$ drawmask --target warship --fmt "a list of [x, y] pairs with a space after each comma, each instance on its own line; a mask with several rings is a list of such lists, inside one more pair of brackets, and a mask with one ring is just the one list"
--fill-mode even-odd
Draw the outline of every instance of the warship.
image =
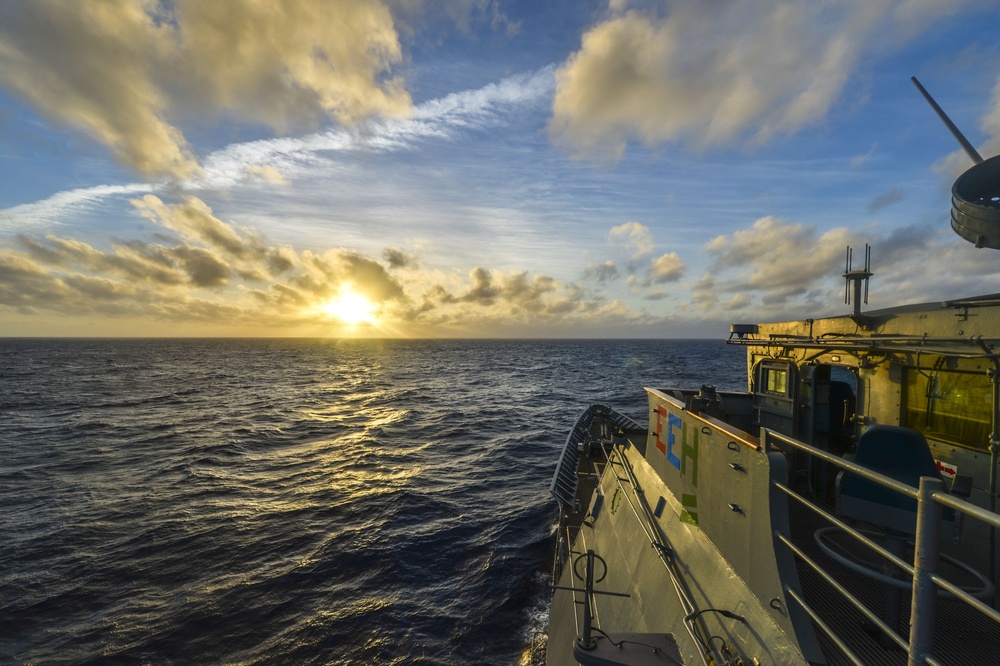
[[[647, 388], [649, 424], [642, 425], [604, 405], [592, 405], [582, 413], [565, 440], [550, 488], [560, 507], [546, 653], [547, 664], [732, 666], [814, 664], [1000, 664], [1000, 615], [997, 611], [997, 468], [1000, 455], [1000, 294], [865, 311], [871, 267], [870, 247], [856, 260], [848, 247], [844, 277], [849, 315], [773, 323], [732, 325], [728, 343], [746, 348], [747, 392], [717, 392], [707, 376], [699, 389]], [[953, 230], [979, 248], [1000, 249], [1000, 155], [984, 161], [914, 77], [915, 84], [975, 163], [953, 185], [951, 220]]]

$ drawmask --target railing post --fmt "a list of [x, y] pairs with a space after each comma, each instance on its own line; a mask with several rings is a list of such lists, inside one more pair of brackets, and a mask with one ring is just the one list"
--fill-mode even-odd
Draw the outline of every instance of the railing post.
[[595, 642], [592, 636], [592, 616], [591, 603], [593, 602], [594, 584], [594, 570], [593, 563], [595, 558], [595, 554], [593, 550], [588, 550], [586, 554], [587, 561], [585, 585], [585, 595], [583, 617], [583, 631], [582, 636], [578, 641], [579, 646], [585, 650], [593, 650], [596, 646]]
[[941, 537], [942, 506], [933, 499], [933, 494], [944, 489], [944, 483], [940, 478], [920, 477], [918, 496], [917, 517], [914, 552], [914, 571], [911, 608], [908, 666], [924, 666], [933, 646], [933, 632], [937, 591], [932, 579], [937, 567]]

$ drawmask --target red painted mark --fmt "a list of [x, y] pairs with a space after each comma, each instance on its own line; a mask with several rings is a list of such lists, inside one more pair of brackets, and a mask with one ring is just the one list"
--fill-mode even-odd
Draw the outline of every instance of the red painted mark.
[[662, 405], [658, 405], [656, 411], [657, 416], [656, 419], [656, 447], [662, 454], [666, 455], [666, 445], [662, 439], [663, 429], [663, 420], [668, 416], [665, 407]]
[[955, 468], [948, 466], [940, 461], [935, 461], [937, 465], [938, 470], [942, 473], [949, 476], [954, 476], [957, 474], [957, 470]]

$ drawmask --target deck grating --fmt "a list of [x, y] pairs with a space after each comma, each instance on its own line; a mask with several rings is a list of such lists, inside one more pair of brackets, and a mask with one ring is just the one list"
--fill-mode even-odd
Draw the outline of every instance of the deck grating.
[[[894, 666], [907, 664], [907, 653], [893, 644], [889, 649], [882, 647], [876, 637], [878, 632], [860, 612], [807, 565], [796, 558], [803, 596], [818, 613], [868, 666]], [[1000, 628], [977, 611], [956, 600], [938, 599], [933, 656], [943, 664], [965, 666], [969, 664], [1000, 664]], [[813, 512], [791, 501], [789, 508], [792, 527], [792, 541], [852, 593], [856, 598], [881, 617], [885, 597], [883, 584], [852, 571], [827, 556], [814, 541], [815, 531], [829, 524]], [[853, 663], [817, 628], [817, 634], [831, 666]], [[901, 595], [898, 634], [908, 640], [910, 605], [910, 592], [904, 591]], [[851, 551], [866, 560], [875, 560], [879, 557], [866, 547], [848, 538], [844, 542]]]

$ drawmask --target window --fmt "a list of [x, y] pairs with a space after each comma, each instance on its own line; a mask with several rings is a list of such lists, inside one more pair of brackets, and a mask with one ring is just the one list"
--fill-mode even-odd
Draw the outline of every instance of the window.
[[906, 371], [903, 416], [903, 425], [919, 430], [926, 436], [951, 443], [983, 449], [988, 448], [992, 423], [992, 388], [989, 378], [984, 374], [943, 371], [919, 371], [913, 367]]
[[766, 393], [777, 395], [787, 395], [788, 391], [788, 368], [765, 367], [762, 368], [763, 380], [763, 388]]

